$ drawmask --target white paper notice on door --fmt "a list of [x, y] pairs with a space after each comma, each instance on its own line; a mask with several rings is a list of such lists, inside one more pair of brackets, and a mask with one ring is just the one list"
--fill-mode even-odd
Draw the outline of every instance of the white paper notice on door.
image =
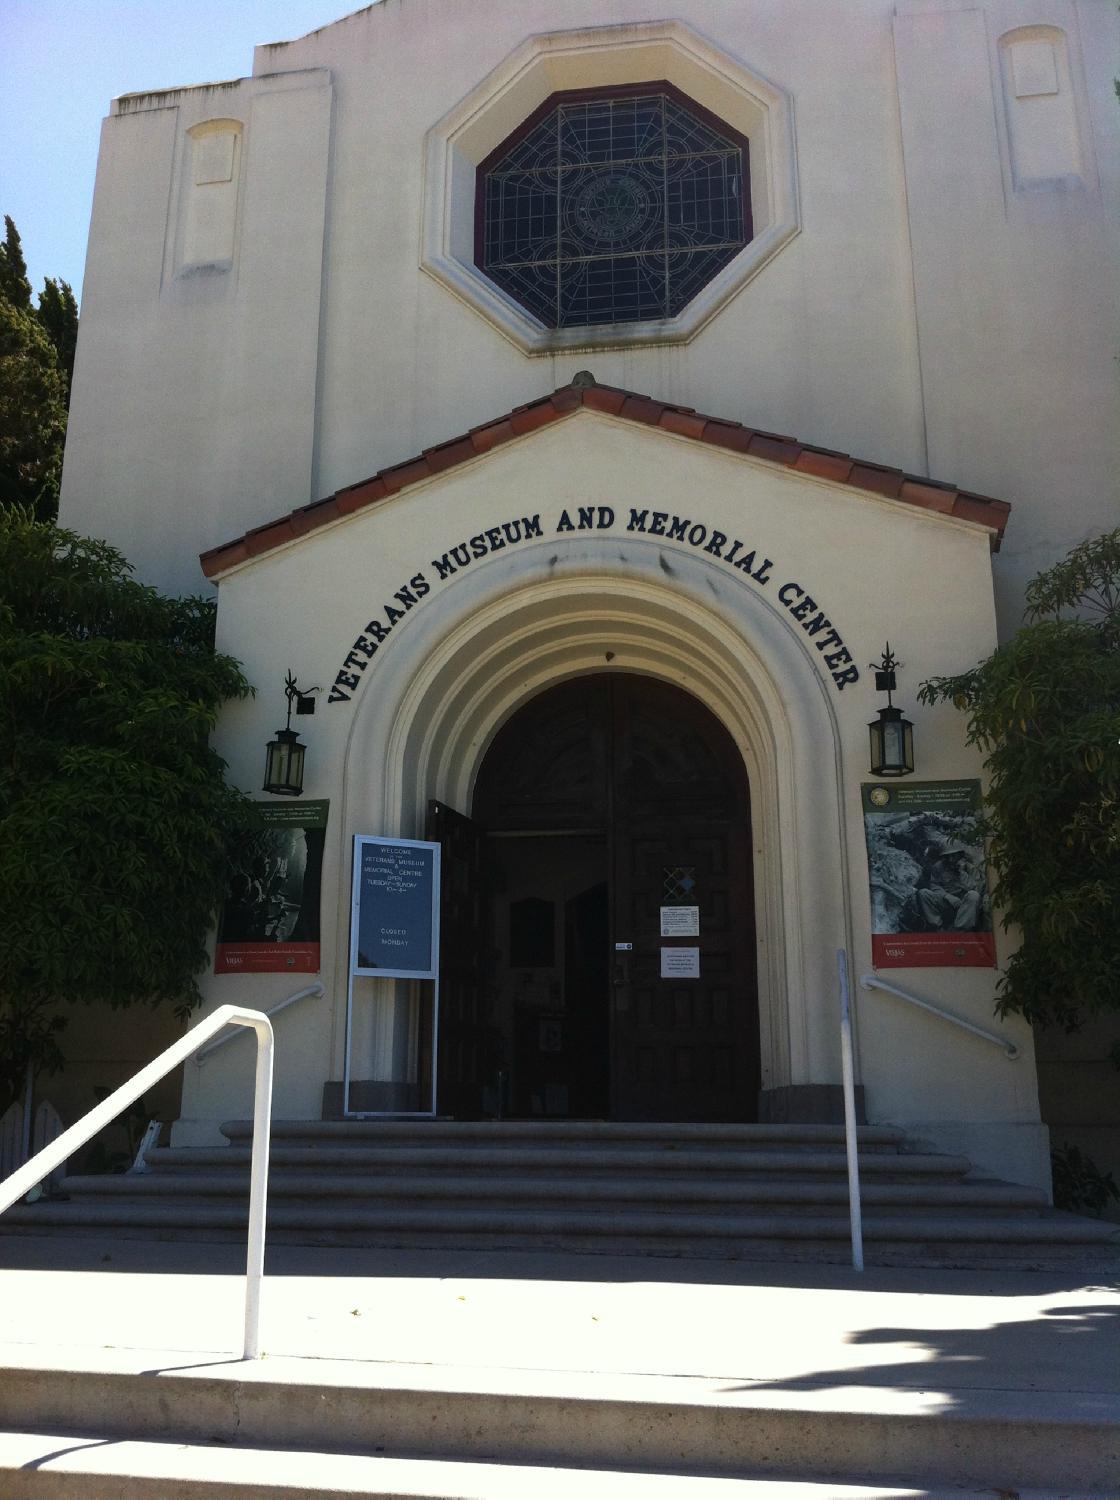
[[661, 947], [660, 952], [660, 978], [700, 978], [700, 947]]
[[699, 936], [699, 906], [661, 906], [660, 911], [660, 933], [661, 937], [672, 936]]

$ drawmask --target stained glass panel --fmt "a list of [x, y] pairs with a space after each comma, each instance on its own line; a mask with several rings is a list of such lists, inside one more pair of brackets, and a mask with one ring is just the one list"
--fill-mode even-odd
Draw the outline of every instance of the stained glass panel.
[[696, 866], [678, 866], [676, 867], [663, 867], [662, 904], [666, 906], [680, 904], [693, 904], [696, 900]]
[[665, 92], [652, 90], [594, 98], [563, 96], [532, 125], [491, 156], [481, 172], [482, 215], [479, 256], [484, 272], [547, 326], [559, 328], [674, 317], [751, 239], [747, 143], [728, 128], [725, 134], [705, 111]]

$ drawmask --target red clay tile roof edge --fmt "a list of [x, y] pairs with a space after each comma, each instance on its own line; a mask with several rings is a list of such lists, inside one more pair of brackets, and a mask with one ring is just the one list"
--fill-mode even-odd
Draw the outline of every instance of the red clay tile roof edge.
[[1007, 502], [961, 490], [957, 487], [771, 433], [754, 430], [736, 421], [711, 416], [622, 389], [598, 384], [585, 374], [554, 392], [381, 471], [371, 477], [200, 554], [201, 569], [208, 578], [378, 501], [411, 485], [443, 473], [506, 442], [563, 418], [583, 407], [776, 464], [806, 474], [829, 479], [922, 508], [989, 526], [992, 551], [998, 550], [1011, 506]]

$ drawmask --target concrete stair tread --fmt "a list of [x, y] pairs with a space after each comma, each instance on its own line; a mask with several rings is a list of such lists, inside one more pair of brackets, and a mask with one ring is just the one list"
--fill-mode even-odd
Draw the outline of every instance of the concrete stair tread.
[[[991, 1500], [991, 1489], [913, 1487], [909, 1484], [855, 1483], [841, 1477], [809, 1479], [709, 1476], [382, 1456], [301, 1449], [159, 1442], [54, 1432], [32, 1434], [0, 1431], [0, 1475], [7, 1500], [49, 1494], [83, 1500], [136, 1500], [198, 1493], [201, 1485], [214, 1494], [234, 1492], [243, 1500], [322, 1493], [365, 1500], [528, 1500], [568, 1500], [578, 1490], [604, 1500], [832, 1500]], [[1052, 1490], [1018, 1490], [1017, 1500], [1056, 1500]], [[1064, 1491], [1060, 1500], [1105, 1500], [1104, 1492]]]
[[[670, 1149], [679, 1149], [681, 1143], [724, 1141], [732, 1145], [771, 1141], [798, 1144], [821, 1142], [845, 1146], [845, 1130], [843, 1124], [714, 1124], [687, 1122], [642, 1122], [534, 1120], [438, 1121], [356, 1120], [273, 1121], [271, 1135], [274, 1143], [288, 1138], [329, 1141], [434, 1139], [508, 1141], [518, 1137], [539, 1142], [556, 1140], [665, 1141]], [[860, 1144], [896, 1146], [905, 1141], [905, 1130], [891, 1125], [858, 1126]], [[219, 1129], [230, 1139], [249, 1139], [252, 1135], [252, 1120], [225, 1121]]]
[[[621, 1124], [583, 1121], [469, 1122], [379, 1121], [278, 1121], [272, 1132], [269, 1229], [282, 1243], [312, 1245], [463, 1246], [483, 1251], [523, 1249], [534, 1242], [571, 1252], [817, 1261], [846, 1259], [849, 1232], [846, 1159], [841, 1126]], [[861, 1127], [860, 1157], [865, 1233], [874, 1264], [989, 1265], [1012, 1253], [1023, 1267], [1081, 1262], [1086, 1270], [1109, 1272], [1120, 1251], [1120, 1229], [1052, 1211], [1041, 1191], [978, 1174], [966, 1158], [919, 1149], [896, 1126]], [[153, 1149], [147, 1173], [65, 1180], [69, 1200], [20, 1206], [0, 1220], [0, 1234], [113, 1228], [130, 1237], [237, 1238], [246, 1228], [250, 1122], [232, 1121], [222, 1127], [231, 1145]]]
[[[656, 1207], [708, 1202], [746, 1205], [763, 1203], [814, 1204], [848, 1204], [847, 1180], [832, 1182], [710, 1179], [692, 1173], [680, 1179], [626, 1176], [591, 1179], [582, 1176], [546, 1177], [539, 1175], [471, 1176], [466, 1174], [418, 1180], [399, 1174], [380, 1178], [338, 1173], [312, 1174], [274, 1169], [270, 1174], [270, 1197], [341, 1197], [449, 1200], [575, 1200], [580, 1203], [638, 1202], [647, 1199]], [[229, 1171], [168, 1172], [159, 1170], [137, 1175], [66, 1176], [58, 1189], [69, 1197], [239, 1196], [249, 1191], [248, 1165]], [[1023, 1209], [1045, 1209], [1049, 1205], [1042, 1191], [987, 1178], [947, 1183], [867, 1183], [862, 1192], [864, 1204], [883, 1204]]]
[[[844, 1241], [849, 1235], [848, 1215], [822, 1212], [813, 1215], [741, 1210], [733, 1214], [676, 1214], [649, 1210], [516, 1209], [467, 1207], [439, 1208], [338, 1204], [315, 1200], [269, 1204], [269, 1227], [317, 1228], [355, 1232], [436, 1234], [452, 1240], [458, 1235], [573, 1235], [604, 1239], [614, 1236], [646, 1236], [665, 1239], [710, 1237], [725, 1241], [813, 1238]], [[869, 1241], [936, 1242], [1106, 1246], [1120, 1245], [1118, 1226], [1052, 1211], [1018, 1217], [964, 1212], [886, 1214], [872, 1211], [864, 1213], [864, 1234]], [[112, 1223], [189, 1228], [242, 1228], [247, 1222], [247, 1205], [120, 1201], [44, 1202], [11, 1208], [6, 1217], [15, 1226]]]
[[859, 1383], [858, 1375], [790, 1384], [720, 1377], [395, 1364], [282, 1356], [249, 1362], [189, 1351], [9, 1348], [0, 1357], [0, 1429], [87, 1434], [95, 1441], [125, 1437], [149, 1444], [229, 1444], [317, 1451], [326, 1432], [333, 1451], [546, 1468], [554, 1465], [738, 1477], [759, 1469], [790, 1479], [829, 1474], [866, 1484], [907, 1475], [942, 1484], [1107, 1487], [1120, 1464], [1120, 1397], [1110, 1392], [937, 1387], [934, 1369], [923, 1384]]
[[[566, 1169], [584, 1174], [611, 1172], [720, 1171], [737, 1176], [752, 1173], [813, 1173], [846, 1175], [846, 1157], [842, 1148], [826, 1151], [753, 1149], [737, 1156], [728, 1151], [710, 1151], [692, 1147], [674, 1152], [600, 1146], [592, 1157], [586, 1148], [448, 1144], [433, 1146], [344, 1147], [340, 1149], [272, 1147], [269, 1158], [275, 1165], [348, 1166], [353, 1170], [451, 1170], [457, 1174], [469, 1169]], [[928, 1176], [963, 1176], [971, 1171], [971, 1163], [964, 1157], [942, 1153], [891, 1153], [860, 1155], [861, 1171], [871, 1175]], [[186, 1149], [202, 1151], [206, 1148], [154, 1148], [148, 1157], [152, 1166], [187, 1165]], [[236, 1158], [232, 1146], [224, 1158], [221, 1149], [207, 1150], [199, 1165], [235, 1164], [248, 1159], [248, 1152]]]

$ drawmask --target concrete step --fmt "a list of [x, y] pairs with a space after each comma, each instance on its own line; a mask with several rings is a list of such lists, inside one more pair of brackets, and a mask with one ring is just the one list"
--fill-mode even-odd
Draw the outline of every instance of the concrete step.
[[[270, 1232], [290, 1230], [307, 1234], [306, 1243], [335, 1242], [338, 1237], [381, 1244], [441, 1242], [470, 1246], [522, 1246], [536, 1242], [561, 1247], [701, 1251], [706, 1241], [721, 1255], [780, 1245], [785, 1253], [819, 1244], [847, 1245], [850, 1230], [848, 1214], [779, 1212], [743, 1209], [729, 1213], [611, 1209], [396, 1206], [367, 1202], [337, 1203], [315, 1198], [271, 1202], [268, 1215]], [[903, 1213], [865, 1212], [864, 1233], [867, 1242], [910, 1247], [945, 1245], [988, 1249], [994, 1259], [1011, 1247], [1091, 1248], [1106, 1252], [1120, 1244], [1118, 1226], [1056, 1212], [1016, 1215], [958, 1211], [940, 1213], [916, 1210]], [[4, 1217], [10, 1229], [115, 1225], [205, 1233], [217, 1229], [245, 1232], [247, 1204], [224, 1201], [129, 1199], [103, 1201], [92, 1199], [15, 1206]]]
[[[285, 1493], [266, 1451], [285, 1446], [287, 1492], [312, 1495], [327, 1489], [327, 1473], [303, 1467], [325, 1451], [359, 1463], [378, 1459], [503, 1466], [507, 1473], [561, 1469], [573, 1492], [610, 1496], [590, 1483], [596, 1471], [641, 1482], [635, 1494], [705, 1494], [699, 1480], [798, 1480], [870, 1486], [899, 1483], [928, 1495], [930, 1487], [1040, 1488], [1054, 1496], [1076, 1489], [1109, 1492], [1120, 1472], [1120, 1431], [1115, 1397], [1035, 1391], [973, 1391], [953, 1402], [941, 1390], [829, 1386], [794, 1390], [707, 1378], [513, 1370], [473, 1370], [278, 1358], [248, 1363], [176, 1353], [74, 1350], [72, 1359], [9, 1355], [0, 1376], [0, 1427], [14, 1434], [40, 1432], [44, 1438], [23, 1440], [23, 1465], [8, 1464], [25, 1490], [9, 1484], [3, 1494], [115, 1495], [206, 1494], [201, 1483], [194, 1490], [118, 1489], [43, 1489], [51, 1472], [85, 1464], [90, 1474], [120, 1469], [113, 1448], [135, 1443], [134, 1466], [173, 1468], [173, 1445], [189, 1446], [197, 1460], [220, 1444], [214, 1460], [249, 1483], [271, 1482], [260, 1494]], [[538, 1497], [558, 1490], [484, 1488], [504, 1476], [477, 1471], [472, 1486], [412, 1490], [412, 1494]], [[273, 1473], [251, 1468], [253, 1452]], [[384, 1486], [364, 1493], [411, 1494]], [[253, 1496], [236, 1481], [228, 1493]]]
[[[274, 1121], [271, 1134], [274, 1144], [286, 1141], [355, 1145], [376, 1142], [510, 1143], [517, 1140], [539, 1145], [597, 1142], [614, 1146], [625, 1143], [654, 1146], [674, 1152], [695, 1144], [732, 1149], [769, 1143], [791, 1149], [795, 1147], [829, 1145], [843, 1149], [846, 1141], [843, 1124], [725, 1124], [567, 1120], [506, 1120], [502, 1121], [388, 1120]], [[905, 1131], [890, 1125], [858, 1126], [861, 1149], [897, 1150], [906, 1140]], [[219, 1127], [230, 1141], [252, 1139], [252, 1120], [233, 1120]]]
[[[609, 1124], [604, 1122], [334, 1122], [277, 1122], [271, 1152], [269, 1233], [281, 1242], [312, 1245], [449, 1246], [506, 1250], [540, 1246], [596, 1254], [611, 1252], [767, 1260], [840, 1261], [848, 1255], [846, 1160], [840, 1127]], [[861, 1172], [868, 1257], [871, 1264], [990, 1265], [1012, 1253], [1021, 1267], [1081, 1264], [1095, 1271], [1112, 1269], [1120, 1240], [1117, 1227], [1053, 1212], [1040, 1192], [975, 1174], [966, 1158], [905, 1149], [906, 1137], [894, 1127], [868, 1127], [861, 1134]], [[69, 1199], [14, 1207], [0, 1222], [0, 1234], [112, 1227], [132, 1236], [235, 1239], [246, 1225], [250, 1124], [234, 1121], [223, 1127], [232, 1144], [219, 1148], [160, 1148], [148, 1153], [149, 1173], [65, 1179]]]
[[[360, 1172], [449, 1173], [456, 1176], [470, 1171], [564, 1171], [584, 1177], [607, 1174], [724, 1173], [737, 1179], [754, 1176], [803, 1176], [809, 1174], [846, 1178], [846, 1157], [843, 1149], [790, 1151], [760, 1148], [738, 1154], [695, 1148], [674, 1152], [639, 1148], [540, 1146], [514, 1144], [496, 1146], [453, 1143], [429, 1146], [349, 1146], [338, 1149], [273, 1145], [269, 1157], [275, 1167], [301, 1166], [315, 1169], [341, 1167]], [[944, 1154], [883, 1152], [860, 1155], [862, 1174], [916, 1179], [962, 1177], [972, 1170], [968, 1158]], [[183, 1148], [154, 1148], [147, 1157], [152, 1167], [243, 1166], [248, 1159], [248, 1148], [190, 1148], [190, 1158]]]
[[[270, 1199], [354, 1198], [403, 1203], [464, 1202], [478, 1206], [500, 1202], [566, 1204], [576, 1207], [594, 1205], [642, 1205], [658, 1211], [703, 1204], [750, 1206], [783, 1204], [808, 1209], [848, 1205], [847, 1180], [711, 1178], [694, 1173], [672, 1178], [649, 1175], [604, 1176], [590, 1179], [576, 1174], [475, 1176], [463, 1173], [437, 1177], [351, 1175], [340, 1172], [306, 1173], [274, 1164], [270, 1176]], [[62, 1180], [59, 1191], [68, 1198], [133, 1199], [194, 1197], [219, 1200], [247, 1195], [249, 1184], [248, 1163], [239, 1163], [235, 1170], [157, 1170], [141, 1175], [71, 1176]], [[1046, 1210], [1049, 1202], [1042, 1191], [985, 1177], [958, 1181], [868, 1182], [861, 1193], [868, 1206], [976, 1208], [992, 1211]]]
[[[601, 1500], [992, 1500], [992, 1489], [854, 1483], [842, 1478], [796, 1479], [705, 1476], [547, 1466], [386, 1457], [318, 1451], [126, 1440], [54, 1432], [33, 1434], [0, 1432], [0, 1492], [9, 1500], [182, 1500], [236, 1495], [239, 1500], [287, 1500], [324, 1494], [358, 1500], [570, 1500], [578, 1492]], [[1104, 1492], [1062, 1490], [1061, 1500], [1107, 1500]], [[1055, 1500], [1054, 1490], [1017, 1490], [1016, 1500]]]

